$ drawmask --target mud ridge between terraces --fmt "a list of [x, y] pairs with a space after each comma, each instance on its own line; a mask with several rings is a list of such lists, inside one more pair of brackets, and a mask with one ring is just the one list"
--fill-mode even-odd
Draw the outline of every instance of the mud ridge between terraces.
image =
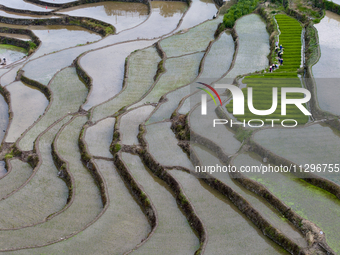
[[[57, 15], [62, 18], [44, 19], [19, 19], [0, 16], [0, 23], [3, 23], [17, 25], [26, 25], [24, 26], [33, 25], [74, 25], [79, 26], [99, 34], [104, 37], [110, 34], [115, 34], [115, 27], [105, 22], [91, 18], [85, 17], [75, 17], [63, 15]], [[0, 9], [6, 10], [6, 8], [0, 6]], [[18, 13], [27, 13], [27, 11]], [[8, 11], [13, 11], [12, 9]], [[27, 14], [32, 14], [31, 12]], [[40, 13], [37, 15], [41, 15]]]
[[[188, 169], [185, 170], [199, 178], [228, 198], [232, 203], [238, 207], [240, 211], [244, 214], [267, 236], [272, 240], [284, 248], [292, 254], [308, 254], [309, 251], [314, 249], [327, 251], [331, 254], [335, 254], [329, 247], [326, 242], [324, 236], [320, 235], [320, 228], [313, 223], [304, 219], [298, 215], [282, 202], [265, 187], [262, 185], [242, 175], [230, 174], [230, 177], [238, 182], [247, 189], [256, 194], [262, 197], [291, 222], [292, 222], [307, 239], [311, 235], [313, 238], [309, 248], [304, 249], [300, 247], [268, 222], [257, 210], [253, 208], [249, 202], [231, 188], [217, 179], [209, 175], [203, 174], [198, 174]], [[231, 160], [228, 157], [218, 145], [208, 139], [195, 134], [191, 141], [200, 142], [204, 141], [204, 143], [208, 142], [209, 147], [204, 144], [203, 145], [207, 148], [218, 154], [218, 157], [224, 164], [229, 165]], [[193, 162], [194, 165], [202, 165], [196, 154], [190, 147], [189, 141], [185, 141], [179, 144], [186, 152]], [[185, 120], [187, 116], [180, 122], [190, 130], [190, 126]], [[175, 124], [178, 118], [173, 118], [172, 120]], [[173, 131], [177, 133], [175, 128]]]
[[[110, 161], [114, 161], [113, 162], [120, 176], [130, 191], [131, 195], [135, 198], [137, 202], [141, 207], [144, 213], [148, 220], [151, 227], [151, 231], [143, 241], [124, 254], [128, 254], [142, 245], [148, 241], [151, 237], [155, 231], [158, 225], [158, 219], [157, 212], [151, 200], [148, 196], [144, 189], [138, 183], [133, 176], [124, 162], [121, 157], [121, 153], [114, 152], [114, 147], [115, 143], [119, 140], [120, 134], [118, 128], [118, 119], [115, 123], [112, 145], [111, 144], [110, 150], [113, 156], [113, 159], [109, 158], [99, 157], [89, 154], [87, 147], [88, 147], [85, 138], [86, 132], [88, 128], [94, 125], [93, 123], [89, 121], [83, 126], [83, 130], [80, 138], [82, 145], [82, 158], [85, 158], [87, 162], [96, 159], [102, 159]], [[104, 119], [110, 118], [109, 116]], [[109, 196], [108, 199], [109, 202]]]
[[174, 193], [175, 198], [177, 203], [183, 211], [189, 223], [192, 228], [198, 235], [200, 243], [200, 248], [194, 254], [197, 255], [203, 253], [207, 242], [207, 235], [203, 223], [197, 214], [189, 199], [185, 195], [178, 182], [166, 171], [165, 167], [158, 163], [148, 151], [148, 144], [145, 138], [146, 131], [145, 124], [140, 124], [139, 129], [138, 140], [142, 147], [143, 148], [138, 150], [138, 153], [143, 162], [154, 174], [156, 176], [165, 182]]

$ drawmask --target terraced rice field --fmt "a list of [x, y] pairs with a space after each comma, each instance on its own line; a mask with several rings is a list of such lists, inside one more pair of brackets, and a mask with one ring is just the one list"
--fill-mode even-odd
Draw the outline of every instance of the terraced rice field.
[[135, 145], [139, 143], [137, 138], [139, 131], [139, 124], [147, 120], [149, 116], [154, 109], [154, 107], [150, 105], [146, 105], [148, 106], [143, 106], [132, 110], [121, 116], [119, 126], [118, 128], [120, 132], [121, 136], [121, 143], [127, 145]]
[[0, 93], [0, 115], [1, 113], [0, 122], [0, 137], [1, 141], [2, 141], [5, 135], [5, 134], [8, 124], [9, 119], [8, 114], [8, 106], [3, 96]]
[[110, 145], [113, 138], [113, 133], [115, 122], [115, 118], [108, 118], [99, 122], [95, 125], [90, 127], [86, 130], [85, 141], [87, 142], [89, 151], [92, 155], [97, 156], [109, 158], [113, 158], [109, 150]]
[[301, 49], [302, 45], [301, 38], [302, 27], [300, 23], [295, 19], [286, 15], [274, 15], [280, 30], [279, 40], [279, 44], [284, 47], [283, 56], [284, 61], [282, 66], [277, 71], [296, 71], [296, 69], [300, 68], [301, 64]]
[[[178, 166], [184, 167], [188, 169], [194, 169], [189, 159], [185, 154], [181, 153], [182, 149], [177, 145], [177, 140], [170, 128], [171, 123], [167, 122], [160, 122], [162, 123], [157, 123], [146, 126], [146, 131], [145, 140], [147, 141], [149, 150], [152, 155], [160, 164], [171, 167]], [[175, 156], [176, 158], [176, 162], [172, 161]], [[162, 137], [164, 139], [159, 139]]]
[[[258, 143], [276, 154], [300, 165], [309, 164], [320, 164], [325, 163], [334, 164], [338, 163], [338, 147], [340, 142], [340, 138], [338, 132], [334, 131], [330, 127], [319, 124], [315, 124], [301, 129], [276, 129], [257, 132], [254, 136], [254, 140]], [[313, 172], [319, 176], [324, 177], [340, 185], [340, 178], [337, 172], [329, 173], [331, 172], [317, 172]], [[310, 171], [314, 171], [311, 168]]]
[[[45, 221], [46, 218], [59, 211], [65, 206], [69, 193], [64, 181], [57, 176], [58, 171], [55, 166], [51, 153], [51, 144], [54, 137], [62, 125], [70, 119], [65, 118], [65, 119], [57, 124], [41, 136], [37, 144], [39, 149], [41, 164], [34, 169], [34, 177], [22, 188], [2, 202], [1, 212], [3, 215], [0, 225], [0, 229], [7, 229], [24, 227], [36, 224]], [[21, 184], [28, 179], [28, 174], [33, 172], [27, 170], [30, 166], [26, 166], [21, 170], [18, 166], [18, 162], [13, 161], [16, 163], [12, 171], [13, 175], [17, 175], [16, 171], [24, 171]], [[16, 176], [8, 175], [13, 178]], [[14, 191], [14, 189], [9, 191]]]
[[340, 34], [338, 29], [340, 22], [340, 16], [327, 10], [326, 12], [326, 16], [320, 23], [315, 25], [318, 32], [321, 55], [319, 60], [312, 68], [313, 74], [317, 88], [317, 98], [321, 109], [334, 114], [339, 115], [339, 108], [337, 104], [339, 96], [338, 91], [339, 65], [340, 65], [339, 61], [338, 50], [339, 46], [337, 43], [340, 38]]
[[[134, 178], [143, 186], [145, 194], [147, 194], [158, 212], [158, 223], [159, 225], [146, 244], [132, 253], [137, 254], [159, 254], [160, 249], [166, 254], [182, 253], [185, 254], [193, 254], [199, 247], [199, 241], [187, 222], [185, 217], [176, 203], [170, 191], [167, 187], [165, 183], [158, 179], [147, 169], [143, 165], [140, 159], [136, 156], [124, 153], [122, 154], [122, 158], [131, 172]], [[167, 238], [168, 234], [173, 237], [171, 239]], [[177, 245], [172, 245], [174, 241]]]
[[[307, 244], [302, 235], [297, 228], [281, 215], [272, 205], [262, 198], [247, 190], [230, 177], [227, 173], [213, 173], [212, 176], [216, 178], [228, 186], [244, 198], [251, 204], [252, 208], [258, 211], [270, 224], [274, 226], [296, 243], [302, 247], [306, 247]], [[203, 147], [195, 145], [194, 149], [202, 165], [214, 165], [218, 164], [222, 165], [217, 157], [209, 151]], [[247, 161], [240, 161], [239, 164], [242, 165], [246, 165]], [[272, 246], [276, 246], [272, 244]]]
[[[207, 115], [202, 114], [200, 81], [208, 84], [231, 83], [237, 77], [240, 88], [253, 87], [254, 107], [259, 110], [271, 108], [271, 87], [289, 87], [302, 88], [303, 77], [298, 76], [298, 70], [312, 51], [301, 41], [303, 24], [283, 13], [279, 3], [262, 3], [260, 11], [239, 18], [233, 29], [222, 30], [223, 15], [218, 15], [222, 2], [214, 0], [132, 2], [60, 0], [33, 1], [29, 0], [0, 1], [0, 26], [7, 41], [18, 46], [0, 45], [0, 58], [6, 57], [7, 64], [0, 67], [0, 253], [15, 255], [46, 254], [184, 254], [295, 254], [340, 254], [339, 209], [340, 180], [337, 172], [323, 172], [303, 181], [290, 173], [272, 174], [244, 173], [245, 179], [235, 179], [235, 173], [206, 171], [206, 175], [197, 175], [198, 166], [205, 170], [223, 167], [262, 166], [273, 161], [284, 164], [338, 164], [339, 121], [330, 116], [331, 121], [319, 121], [327, 115], [308, 106], [313, 115], [310, 119], [292, 106], [288, 106], [288, 115], [282, 116], [279, 108], [267, 118], [283, 119], [292, 118], [303, 124], [295, 128], [262, 128], [257, 130], [246, 128], [231, 129], [224, 125], [211, 126], [214, 120], [224, 118], [227, 110], [232, 111], [232, 98], [221, 89], [216, 89], [222, 101], [221, 106], [209, 98], [207, 102]], [[317, 25], [321, 54], [320, 62], [313, 66], [314, 78], [336, 74], [337, 66], [328, 69], [327, 59], [336, 59], [337, 39], [335, 16], [327, 12], [325, 18]], [[275, 18], [280, 32], [279, 41], [284, 47], [284, 65], [272, 73], [267, 72], [272, 45], [276, 40], [268, 25]], [[336, 114], [336, 87], [321, 87], [316, 81], [321, 109]], [[244, 119], [260, 119], [246, 108]], [[70, 17], [82, 17], [82, 27], [72, 18], [71, 25], [66, 25]], [[103, 22], [113, 25], [117, 33], [103, 36], [110, 29]], [[323, 108], [329, 94], [331, 108]], [[32, 42], [38, 39], [42, 42], [36, 49]], [[332, 38], [327, 39], [331, 27], [335, 32]], [[65, 22], [56, 21], [55, 17], [63, 17]], [[32, 31], [37, 38], [28, 35], [27, 30]], [[289, 94], [289, 99], [302, 94]], [[264, 19], [257, 13], [265, 14], [269, 15]], [[224, 12], [232, 2], [223, 6]]]
[[0, 52], [2, 59], [5, 58], [7, 58], [6, 59], [7, 64], [10, 64], [20, 60], [26, 56], [27, 52], [22, 48], [10, 45], [0, 45]]
[[[291, 174], [284, 174], [272, 173], [264, 175], [253, 173], [255, 174], [246, 174], [251, 178], [263, 184], [267, 187], [278, 197], [299, 214], [305, 218], [314, 222], [326, 233], [329, 232], [336, 233], [333, 235], [327, 235], [326, 238], [331, 248], [338, 253], [340, 251], [337, 221], [331, 220], [340, 217], [340, 204], [338, 199], [333, 195], [302, 180], [298, 179]], [[240, 154], [234, 161], [235, 165], [261, 165], [261, 159], [257, 155]]]
[[[288, 105], [286, 109], [286, 115], [282, 116], [280, 107], [277, 107], [272, 110], [270, 114], [263, 117], [259, 117], [251, 112], [248, 106], [248, 93], [247, 88], [251, 87], [254, 90], [252, 95], [253, 101], [252, 106], [257, 110], [267, 110], [272, 109], [273, 101], [273, 87], [277, 87], [277, 99], [280, 103], [281, 95], [281, 88], [286, 87], [292, 87], [301, 88], [302, 86], [301, 81], [296, 72], [301, 64], [301, 38], [302, 28], [300, 23], [296, 20], [286, 15], [280, 15], [275, 15], [280, 32], [279, 39], [279, 44], [284, 46], [284, 51], [283, 57], [284, 61], [282, 65], [272, 73], [268, 73], [263, 75], [254, 75], [245, 77], [242, 81], [242, 83], [247, 85], [247, 87], [242, 89], [245, 97], [245, 111], [243, 116], [237, 116], [239, 119], [248, 121], [252, 119], [259, 119], [263, 120], [270, 118], [279, 120], [288, 119], [294, 119], [300, 124], [304, 124], [308, 122], [309, 118], [301, 112], [299, 108], [294, 105]], [[286, 98], [303, 98], [305, 94], [299, 93], [288, 93]], [[232, 112], [233, 106], [233, 101], [230, 101], [226, 106], [228, 112]], [[305, 103], [303, 107], [307, 107]], [[280, 72], [286, 72], [283, 74]]]
[[48, 101], [44, 94], [37, 89], [33, 87], [28, 86], [19, 81], [8, 86], [7, 89], [11, 94], [11, 106], [13, 113], [13, 118], [10, 125], [8, 132], [5, 139], [6, 142], [15, 142], [27, 128], [31, 126], [44, 112], [48, 105]]
[[[193, 175], [177, 170], [173, 170], [169, 173], [176, 178], [181, 183], [185, 193], [193, 204], [198, 214], [202, 219], [205, 222], [209, 238], [205, 251], [208, 254], [235, 253], [234, 246], [239, 247], [238, 252], [245, 254], [285, 254], [285, 252], [275, 245], [272, 246], [268, 244], [264, 238], [256, 234], [256, 229], [252, 229], [249, 232], [249, 226], [251, 223], [249, 222], [237, 212], [237, 208], [224, 197], [204, 183], [196, 179]], [[248, 239], [245, 244], [239, 237], [241, 236]], [[221, 222], [219, 219], [222, 217], [227, 220]], [[209, 202], [209, 207], [205, 206]]]
[[125, 29], [133, 27], [144, 21], [148, 16], [148, 8], [146, 4], [138, 3], [109, 2], [102, 3], [97, 3], [87, 4], [75, 7], [68, 8], [61, 11], [58, 13], [66, 14], [70, 16], [81, 17], [87, 17], [99, 20], [113, 25], [116, 29], [116, 33], [120, 32]]
[[219, 146], [226, 154], [231, 155], [237, 152], [241, 146], [241, 143], [235, 138], [235, 134], [232, 130], [228, 129], [223, 125], [216, 125], [214, 132], [207, 133], [206, 130], [208, 130], [213, 120], [214, 119], [219, 119], [214, 110], [214, 104], [211, 100], [208, 104], [208, 114], [205, 116], [201, 116], [201, 108], [199, 107], [194, 108], [190, 113], [189, 118], [189, 123], [192, 131], [199, 135], [204, 137], [210, 140]]
[[235, 26], [235, 29], [238, 35], [239, 39], [239, 46], [234, 67], [230, 71], [225, 78], [228, 79], [234, 79], [236, 76], [262, 70], [267, 67], [268, 63], [267, 55], [268, 55], [270, 51], [269, 46], [269, 35], [266, 29], [266, 25], [259, 15], [251, 14], [243, 17], [238, 20]]
[[88, 93], [87, 89], [77, 75], [75, 68], [66, 68], [57, 74], [50, 84], [50, 89], [53, 94], [51, 102], [49, 107], [47, 111], [38, 122], [38, 123], [31, 128], [28, 132], [24, 134], [23, 138], [20, 140], [19, 145], [23, 150], [29, 150], [33, 149], [33, 143], [40, 133], [51, 125], [56, 121], [68, 114], [78, 111], [79, 107], [85, 100]]
[[[157, 103], [163, 95], [182, 86], [187, 85], [193, 81], [197, 77], [199, 69], [199, 65], [203, 57], [204, 53], [195, 53], [193, 54], [187, 55], [179, 57], [170, 58], [165, 61], [165, 66], [166, 72], [162, 75], [149, 94], [139, 102], [138, 102], [136, 106], [149, 103]], [[175, 73], [177, 75], [174, 77]]]
[[[3, 173], [0, 180], [1, 185], [0, 192], [0, 199], [3, 199], [13, 192], [14, 192], [27, 181], [27, 179], [31, 176], [32, 172], [32, 167], [27, 163], [21, 161], [17, 159], [13, 159], [9, 161], [8, 166], [9, 164], [9, 169], [4, 174], [5, 166], [4, 162], [2, 162], [1, 166], [3, 170], [2, 173]], [[6, 174], [6, 176], [3, 175]]]

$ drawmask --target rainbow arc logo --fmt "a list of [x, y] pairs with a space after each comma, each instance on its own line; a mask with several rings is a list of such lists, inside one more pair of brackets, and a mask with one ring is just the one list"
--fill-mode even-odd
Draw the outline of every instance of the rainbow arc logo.
[[[206, 94], [202, 94], [201, 97], [202, 97], [202, 101], [201, 114], [203, 115], [207, 115], [207, 103]], [[220, 97], [216, 90], [211, 86], [207, 84], [200, 82], [196, 82], [198, 83], [205, 86], [211, 90], [217, 97], [219, 100], [221, 106], [222, 106], [222, 102]], [[208, 90], [203, 88], [197, 87], [198, 89], [202, 90], [208, 94], [211, 97], [215, 104], [216, 107], [217, 105], [217, 103], [212, 93]]]

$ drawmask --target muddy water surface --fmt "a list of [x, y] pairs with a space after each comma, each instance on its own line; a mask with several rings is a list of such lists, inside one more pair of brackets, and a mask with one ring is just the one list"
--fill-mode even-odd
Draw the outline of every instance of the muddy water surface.
[[185, 29], [192, 27], [200, 23], [209, 19], [212, 19], [215, 13], [216, 14], [217, 13], [217, 9], [215, 4], [214, 1], [210, 0], [193, 0], [188, 11], [184, 17], [182, 23], [178, 29], [178, 30]]
[[7, 172], [7, 171], [5, 167], [5, 162], [4, 161], [0, 161], [0, 178], [4, 176]]
[[41, 12], [49, 12], [53, 10], [54, 8], [47, 7], [47, 8], [40, 5], [36, 5], [31, 3], [29, 3], [23, 0], [0, 0], [0, 5], [2, 5], [10, 8], [22, 10], [36, 11]]
[[0, 16], [12, 18], [19, 19], [40, 19], [55, 18], [59, 18], [58, 16], [46, 15], [42, 15], [44, 16], [30, 14], [20, 13], [12, 12], [1, 10], [0, 11]]
[[140, 42], [133, 42], [116, 45], [95, 51], [93, 51], [81, 58], [80, 63], [82, 67], [93, 80], [93, 85], [86, 103], [83, 107], [86, 110], [107, 100], [114, 96], [121, 91], [123, 84], [125, 65], [126, 58], [135, 50], [153, 45], [154, 41], [144, 41]]
[[8, 90], [11, 94], [11, 105], [13, 113], [13, 118], [6, 138], [6, 142], [15, 142], [26, 129], [36, 120], [42, 115], [49, 102], [43, 93], [42, 93], [34, 87], [28, 86], [19, 81], [14, 83], [13, 83], [7, 87]]
[[[340, 251], [340, 245], [338, 241], [340, 237], [339, 229], [340, 221], [340, 201], [333, 195], [300, 179], [289, 173], [268, 173], [264, 174], [258, 173], [247, 173], [248, 177], [257, 181], [264, 185], [276, 196], [298, 214], [304, 218], [311, 221], [321, 228], [326, 234], [326, 241], [338, 255]], [[233, 161], [237, 166], [244, 165], [258, 166], [263, 163], [261, 158], [257, 155], [253, 154], [241, 154]]]
[[6, 64], [8, 65], [21, 59], [25, 57], [27, 53], [25, 49], [10, 45], [6, 45], [2, 44], [0, 46], [0, 56], [1, 60], [4, 58], [6, 58]]
[[339, 43], [340, 39], [340, 16], [326, 10], [326, 15], [319, 24], [314, 25], [318, 32], [320, 49], [321, 51], [321, 56], [318, 62], [311, 68], [314, 76], [317, 88], [317, 96], [321, 109], [339, 115], [340, 113], [339, 103], [340, 91], [339, 78], [340, 80], [340, 47]]
[[[338, 132], [334, 132], [330, 127], [318, 124], [317, 124], [303, 128], [291, 129], [279, 129], [263, 130], [254, 134], [254, 140], [267, 149], [268, 149], [277, 155], [300, 165], [308, 164], [310, 166], [310, 164], [339, 164], [339, 158], [340, 138]], [[335, 168], [333, 172], [327, 171], [319, 173], [315, 172], [313, 173], [333, 181], [340, 185], [340, 173], [335, 171]], [[312, 168], [309, 168], [309, 172], [313, 172]]]
[[0, 36], [3, 36], [11, 38], [19, 39], [24, 41], [28, 41], [31, 40], [30, 36], [26, 35], [18, 34], [12, 34], [4, 33], [0, 33]]
[[88, 4], [70, 8], [63, 10], [58, 13], [66, 14], [70, 16], [88, 17], [103, 21], [112, 25], [116, 28], [117, 33], [123, 30], [128, 28], [133, 27], [144, 21], [148, 16], [148, 5], [140, 3], [105, 2], [98, 3]]
[[9, 119], [8, 110], [8, 106], [1, 93], [0, 96], [0, 145], [4, 137], [6, 129], [7, 129]]

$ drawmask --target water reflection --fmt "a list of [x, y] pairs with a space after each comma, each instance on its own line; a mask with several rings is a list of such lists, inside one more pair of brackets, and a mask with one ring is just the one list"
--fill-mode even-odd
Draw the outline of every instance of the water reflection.
[[7, 172], [7, 170], [5, 168], [5, 162], [4, 161], [0, 161], [0, 178], [4, 176]]
[[159, 14], [164, 17], [172, 17], [176, 14], [182, 14], [187, 10], [187, 6], [182, 4], [182, 3], [175, 7], [174, 5], [176, 5], [176, 2], [169, 3], [165, 2], [166, 3], [160, 2], [153, 2], [153, 8], [159, 8]]
[[138, 3], [109, 2], [102, 3], [96, 3], [83, 5], [66, 9], [59, 12], [65, 14], [72, 16], [93, 18], [111, 24], [115, 26], [117, 32], [120, 32], [122, 30], [133, 27], [139, 24], [145, 20], [148, 16], [149, 12], [148, 8], [146, 4]]

